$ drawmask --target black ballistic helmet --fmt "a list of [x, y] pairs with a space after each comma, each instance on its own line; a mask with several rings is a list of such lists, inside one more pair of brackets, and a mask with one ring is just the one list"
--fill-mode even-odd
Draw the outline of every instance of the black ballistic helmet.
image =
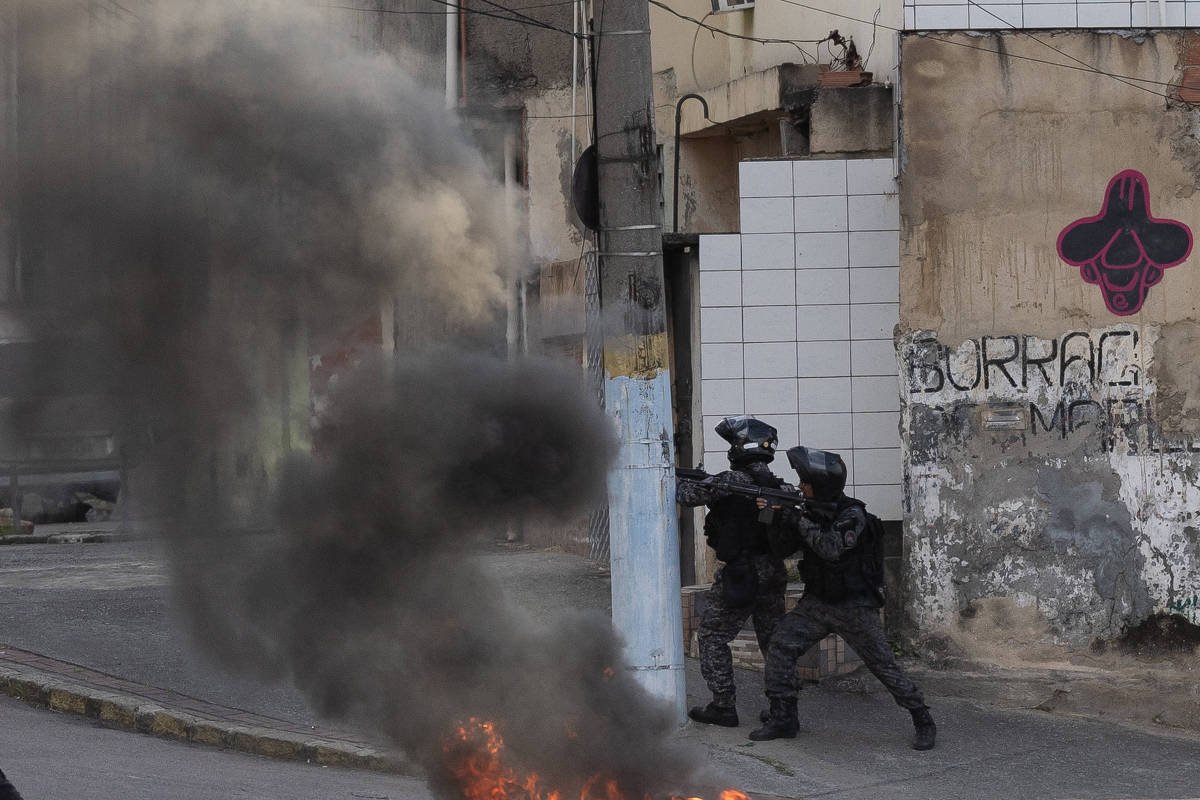
[[731, 445], [728, 456], [731, 463], [742, 463], [758, 460], [768, 462], [773, 460], [778, 438], [777, 429], [751, 416], [742, 416], [724, 418], [715, 428], [715, 432]]
[[815, 499], [825, 501], [836, 500], [842, 493], [846, 483], [847, 473], [843, 459], [839, 454], [800, 446], [788, 449], [787, 454], [789, 462], [798, 475], [801, 483], [809, 483], [813, 488]]

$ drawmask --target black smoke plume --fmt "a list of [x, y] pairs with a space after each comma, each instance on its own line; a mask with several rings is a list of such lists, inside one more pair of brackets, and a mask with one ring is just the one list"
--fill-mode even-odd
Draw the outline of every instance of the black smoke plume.
[[[327, 12], [296, 2], [2, 0], [2, 32], [17, 57], [16, 102], [0, 110], [14, 135], [4, 151], [16, 164], [1, 198], [15, 221], [28, 326], [34, 349], [7, 422], [6, 443], [16, 445], [23, 432], [55, 426], [63, 396], [88, 395], [91, 414], [112, 419], [129, 451], [138, 513], [163, 527], [180, 598], [202, 643], [230, 666], [294, 680], [322, 715], [357, 722], [385, 734], [424, 766], [441, 797], [457, 796], [441, 748], [454, 724], [475, 717], [497, 722], [516, 769], [536, 770], [547, 784], [576, 795], [591, 776], [617, 780], [631, 797], [679, 788], [693, 766], [666, 745], [670, 714], [645, 696], [620, 663], [620, 647], [605, 619], [583, 616], [533, 621], [503, 604], [501, 592], [475, 564], [470, 543], [509, 520], [575, 512], [597, 499], [614, 449], [611, 428], [582, 390], [578, 371], [534, 360], [511, 362], [491, 354], [497, 315], [520, 260], [513, 210], [438, 98], [421, 90], [386, 56], [359, 51]], [[308, 448], [308, 397], [295, 395], [312, 353], [379, 312], [390, 307], [401, 330], [400, 357], [358, 352], [339, 371], [320, 409], [316, 452]], [[273, 535], [228, 535], [262, 506], [270, 508]], [[272, 501], [228, 490], [231, 478], [272, 488]]]

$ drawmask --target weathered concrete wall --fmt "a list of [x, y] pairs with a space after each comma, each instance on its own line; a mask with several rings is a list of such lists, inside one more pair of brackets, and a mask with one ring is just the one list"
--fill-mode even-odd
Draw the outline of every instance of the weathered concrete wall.
[[[1200, 382], [1194, 365], [1200, 336], [1200, 267], [1178, 247], [1167, 257], [1148, 244], [1139, 267], [1112, 272], [1117, 279], [1145, 280], [1148, 295], [1122, 309], [1095, 284], [1104, 264], [1072, 265], [1060, 258], [1058, 236], [1073, 223], [1099, 214], [1112, 180], [1128, 169], [1142, 173], [1152, 218], [1136, 214], [1140, 190], [1133, 178], [1111, 184], [1120, 223], [1108, 231], [1125, 243], [1156, 238], [1147, 226], [1165, 218], [1195, 226], [1200, 208], [1200, 113], [1166, 97], [1189, 34], [1163, 31], [1134, 37], [1112, 33], [1066, 32], [1039, 36], [1067, 57], [1101, 71], [1159, 82], [1136, 86], [1087, 71], [1056, 68], [1020, 58], [1046, 59], [1049, 50], [1021, 34], [909, 36], [902, 38], [901, 312], [898, 330], [906, 488], [907, 611], [917, 630], [926, 633], [1003, 626], [1006, 645], [1043, 658], [1115, 636], [1160, 611], [1200, 620], [1200, 442], [1197, 438]], [[1110, 247], [1105, 263], [1125, 265], [1125, 252]]]
[[6, 6], [0, 9], [0, 303], [10, 303], [15, 299], [16, 291], [17, 241], [12, 210], [15, 206], [13, 189], [16, 173], [18, 117], [17, 78], [17, 31], [15, 10]]
[[893, 149], [894, 131], [894, 117], [893, 94], [890, 86], [873, 85], [864, 87], [822, 89], [817, 94], [811, 110], [810, 137], [810, 150], [811, 154], [834, 155], [869, 154], [890, 155]]
[[[514, 103], [547, 90], [569, 86], [572, 73], [572, 38], [562, 33], [515, 22], [507, 22], [479, 14], [466, 14], [467, 35], [466, 100], [469, 105], [494, 105]], [[573, 22], [572, 7], [568, 5], [555, 5], [528, 11], [527, 15], [563, 31], [571, 31]]]
[[435, 7], [424, 0], [375, 0], [371, 3], [319, 4], [330, 24], [345, 33], [360, 46], [369, 51], [385, 52], [402, 64], [406, 71], [424, 85], [436, 91], [443, 91], [445, 75], [445, 22], [444, 7]]
[[[825, 46], [813, 44], [834, 29], [853, 39], [867, 70], [872, 71], [876, 82], [888, 82], [896, 63], [895, 36], [886, 28], [899, 29], [903, 20], [903, 3], [898, 0], [845, 0], [830, 8], [839, 12], [837, 18], [821, 11], [816, 3], [812, 9], [788, 3], [760, 2], [751, 10], [708, 15], [712, 8], [710, 0], [675, 0], [668, 4], [674, 11], [736, 36], [773, 40], [769, 45], [700, 30], [695, 24], [656, 6], [650, 6], [654, 68], [656, 72], [674, 67], [680, 76], [680, 92], [704, 92], [729, 81], [784, 63], [802, 64], [817, 61], [828, 63], [830, 56]], [[878, 14], [878, 28], [870, 22]]]

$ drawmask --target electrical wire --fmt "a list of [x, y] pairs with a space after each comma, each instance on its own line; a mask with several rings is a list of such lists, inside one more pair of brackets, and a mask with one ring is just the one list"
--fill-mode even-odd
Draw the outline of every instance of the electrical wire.
[[[1174, 89], [1178, 87], [1178, 83], [1108, 72], [1091, 65], [1080, 66], [1004, 52], [995, 49], [973, 45], [963, 42], [935, 37], [927, 37], [930, 41], [998, 55], [1009, 58], [1028, 61], [1076, 71], [1087, 72], [1112, 78], [1121, 82], [1130, 81], [1144, 84], [1165, 86]], [[872, 25], [871, 21], [794, 0], [778, 0], [783, 3], [830, 15], [834, 17]], [[904, 29], [878, 23], [878, 27], [894, 32], [903, 33]], [[1169, 94], [1151, 92], [1167, 99], [1175, 99]]]
[[[467, 7], [457, 2], [450, 2], [446, 0], [428, 0], [439, 5], [457, 10], [463, 13], [478, 15], [538, 28], [549, 30], [571, 36], [576, 35], [571, 32], [523, 15], [519, 17], [504, 16], [497, 13]], [[365, 13], [375, 13], [409, 15], [445, 15], [445, 11], [431, 11], [366, 8], [355, 6], [332, 4], [325, 4], [325, 8], [344, 10]]]
[[876, 43], [878, 24], [878, 19], [881, 13], [881, 6], [876, 9], [872, 19], [872, 39], [867, 54], [862, 60], [863, 67], [866, 68], [874, 49]]
[[1017, 28], [985, 7], [980, 5], [973, 0], [967, 0], [968, 4], [981, 10], [1010, 28], [1026, 36], [1041, 45], [1065, 57], [1098, 73], [1106, 75], [1127, 85], [1158, 96], [1166, 96], [1146, 87], [1101, 70], [1093, 65], [1069, 54], [1040, 39], [1029, 31]]
[[[500, 10], [512, 13], [516, 19], [522, 19], [527, 21], [536, 26], [541, 26], [549, 24], [522, 13], [520, 10], [503, 6], [493, 0], [479, 0], [487, 5]], [[573, 37], [577, 34], [570, 32]], [[460, 3], [465, 0], [459, 0]]]
[[786, 44], [794, 46], [806, 58], [816, 62], [816, 57], [810, 54], [802, 48], [801, 44], [819, 44], [826, 39], [813, 40], [762, 38], [733, 33], [724, 30], [707, 24], [677, 11], [659, 0], [648, 0], [649, 4], [659, 8], [681, 19], [692, 23], [715, 34], [720, 34], [733, 39], [755, 42], [761, 44]]
[[[442, 15], [446, 12], [432, 10], [365, 8], [353, 6], [330, 4], [325, 4], [321, 7], [369, 13], [381, 13], [403, 15]], [[553, 2], [548, 2], [516, 7], [506, 7], [505, 10], [515, 12], [571, 5], [575, 4], [576, 0], [557, 0]], [[462, 10], [470, 12], [470, 8]]]
[[[700, 84], [697, 74], [695, 57], [699, 34], [704, 28], [698, 25], [694, 33], [690, 56], [693, 85], [698, 87]], [[707, 12], [701, 20], [701, 24], [709, 16], [714, 12]], [[715, 34], [710, 33], [710, 36], [715, 40]]]

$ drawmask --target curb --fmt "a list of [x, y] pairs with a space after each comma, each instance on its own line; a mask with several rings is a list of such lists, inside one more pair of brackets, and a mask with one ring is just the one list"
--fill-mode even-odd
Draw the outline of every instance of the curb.
[[80, 533], [32, 534], [19, 534], [0, 536], [0, 545], [39, 544], [95, 543], [135, 541], [139, 538], [131, 534], [110, 532], [78, 532]]
[[58, 679], [50, 680], [39, 674], [0, 666], [0, 692], [38, 707], [97, 720], [107, 727], [278, 759], [420, 777], [414, 766], [399, 756], [333, 739], [300, 735], [261, 727], [234, 725], [225, 721], [162, 707], [139, 698], [115, 692], [103, 691]]
[[1118, 671], [1094, 669], [1034, 668], [1004, 667], [980, 662], [965, 661], [938, 668], [927, 665], [906, 665], [906, 669], [928, 695], [950, 697], [985, 703], [997, 708], [1038, 711], [1057, 715], [1091, 719], [1126, 725], [1156, 734], [1193, 738], [1200, 737], [1200, 682], [1193, 676], [1156, 669]]

